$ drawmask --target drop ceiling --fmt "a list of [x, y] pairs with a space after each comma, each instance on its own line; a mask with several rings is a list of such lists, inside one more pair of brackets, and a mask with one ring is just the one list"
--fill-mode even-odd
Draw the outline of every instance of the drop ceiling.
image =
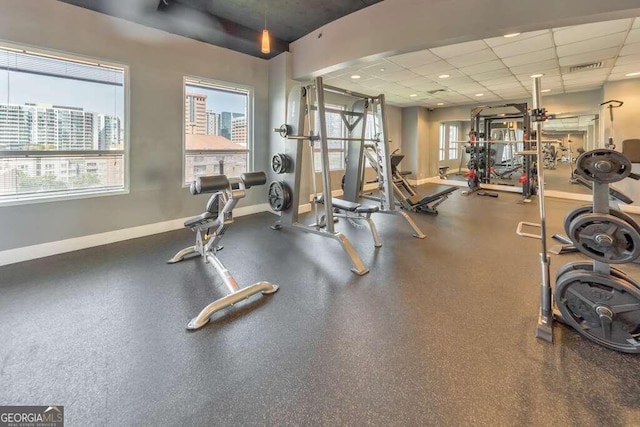
[[[346, 89], [369, 94], [384, 93], [388, 104], [402, 107], [419, 106], [434, 108], [531, 98], [532, 74], [543, 74], [542, 81], [543, 95], [587, 91], [601, 88], [605, 82], [632, 78], [626, 74], [640, 72], [640, 17], [522, 33], [514, 37], [498, 37], [429, 49], [388, 57], [375, 62], [361, 63], [324, 75], [326, 83]], [[589, 63], [593, 68], [579, 69]]]

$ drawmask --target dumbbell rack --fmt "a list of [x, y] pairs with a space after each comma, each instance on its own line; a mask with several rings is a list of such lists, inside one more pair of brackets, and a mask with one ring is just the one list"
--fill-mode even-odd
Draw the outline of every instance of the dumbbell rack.
[[[521, 222], [516, 232], [519, 236], [541, 239], [542, 249], [540, 256], [542, 274], [540, 311], [536, 332], [536, 337], [553, 342], [553, 321], [558, 320], [572, 327], [585, 337], [612, 350], [629, 353], [640, 353], [640, 285], [632, 278], [611, 265], [631, 262], [640, 255], [640, 228], [633, 218], [609, 206], [609, 184], [623, 179], [631, 175], [631, 162], [619, 153], [605, 148], [584, 153], [577, 159], [576, 166], [577, 173], [593, 183], [593, 206], [580, 207], [570, 212], [565, 220], [565, 231], [578, 250], [593, 260], [567, 263], [558, 270], [554, 290], [550, 280], [550, 259], [546, 249], [546, 224], [544, 204], [543, 169], [538, 161], [540, 224]], [[539, 139], [541, 124], [546, 118], [546, 112], [540, 106], [540, 77], [534, 79], [532, 120], [536, 123]], [[540, 235], [523, 232], [524, 226], [540, 227]], [[538, 139], [538, 158], [542, 155], [541, 145]]]

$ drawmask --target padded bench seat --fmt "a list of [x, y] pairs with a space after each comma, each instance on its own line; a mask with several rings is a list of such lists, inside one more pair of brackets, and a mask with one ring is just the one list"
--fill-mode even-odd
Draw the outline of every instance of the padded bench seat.
[[433, 194], [423, 196], [417, 195], [413, 196], [408, 199], [409, 203], [413, 206], [420, 206], [436, 201], [449, 194], [457, 190], [457, 187], [448, 187]]
[[[332, 203], [333, 207], [342, 210], [350, 212], [361, 213], [374, 213], [379, 211], [379, 208], [377, 206], [363, 205], [356, 203], [348, 201], [342, 199], [332, 198]], [[322, 195], [318, 200], [319, 203], [324, 203], [324, 198]]]

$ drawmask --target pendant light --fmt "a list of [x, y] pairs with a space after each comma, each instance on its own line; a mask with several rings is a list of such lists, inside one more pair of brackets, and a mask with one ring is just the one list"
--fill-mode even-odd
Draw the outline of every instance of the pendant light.
[[262, 32], [261, 47], [261, 52], [264, 54], [269, 54], [270, 52], [270, 37], [269, 32], [267, 28], [267, 14], [266, 1], [265, 3], [265, 13], [264, 28]]

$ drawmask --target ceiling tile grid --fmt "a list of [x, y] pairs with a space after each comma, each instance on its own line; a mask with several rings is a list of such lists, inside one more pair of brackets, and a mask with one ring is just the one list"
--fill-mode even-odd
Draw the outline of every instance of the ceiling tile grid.
[[478, 104], [502, 100], [525, 99], [531, 96], [532, 74], [542, 74], [542, 86], [553, 94], [585, 91], [601, 88], [605, 82], [633, 78], [627, 74], [640, 72], [640, 17], [523, 33], [514, 37], [497, 37], [435, 48], [393, 56], [367, 63], [363, 62], [325, 75], [326, 81], [330, 84], [365, 93], [385, 93], [388, 104], [400, 106], [425, 106], [435, 108], [456, 105]]

